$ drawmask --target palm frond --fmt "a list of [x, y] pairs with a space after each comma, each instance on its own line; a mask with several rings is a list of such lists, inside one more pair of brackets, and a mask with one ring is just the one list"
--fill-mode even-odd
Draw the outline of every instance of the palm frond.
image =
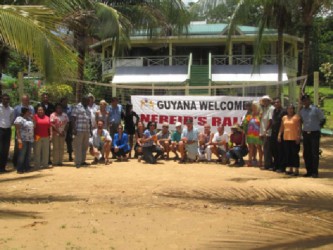
[[48, 79], [51, 80], [51, 78], [71, 75], [75, 62], [76, 55], [72, 51], [55, 33], [50, 27], [55, 28], [54, 24], [58, 22], [58, 18], [53, 14], [52, 10], [42, 6], [24, 6], [0, 5], [0, 41], [26, 56], [33, 58], [35, 62]]

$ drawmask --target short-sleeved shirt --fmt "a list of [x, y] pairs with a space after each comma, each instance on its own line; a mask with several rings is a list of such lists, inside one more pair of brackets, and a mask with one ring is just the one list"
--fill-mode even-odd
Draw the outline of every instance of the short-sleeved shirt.
[[[228, 143], [229, 141], [229, 137], [227, 133], [225, 132], [221, 135], [218, 133], [220, 132], [216, 132], [213, 137], [212, 142], [216, 143], [223, 142]], [[226, 151], [226, 146], [224, 145], [218, 145], [219, 148], [225, 151]]]
[[300, 116], [296, 114], [294, 116], [289, 119], [288, 120], [288, 116], [284, 116], [282, 119], [283, 127], [284, 128], [283, 135], [283, 139], [287, 141], [294, 141], [300, 138]]
[[25, 119], [24, 117], [20, 116], [19, 116], [15, 119], [14, 124], [16, 125], [20, 125], [20, 128], [21, 140], [27, 142], [33, 142], [34, 140], [34, 124], [32, 120]]
[[[155, 131], [151, 131], [148, 129], [146, 129], [143, 134], [144, 138], [149, 138], [156, 134]], [[154, 142], [153, 140], [148, 140], [150, 141], [146, 141], [145, 144], [144, 142], [142, 146], [144, 147], [148, 147], [153, 146]]]
[[1, 103], [0, 106], [0, 128], [4, 128], [6, 129], [11, 127], [14, 120], [14, 109], [11, 107], [10, 106], [6, 107]]
[[74, 107], [72, 111], [72, 117], [75, 117], [76, 119], [76, 130], [79, 132], [90, 132], [91, 114], [89, 109], [84, 107], [80, 102], [79, 104]]
[[51, 124], [55, 126], [57, 129], [57, 131], [54, 128], [52, 129], [55, 134], [56, 135], [60, 135], [56, 132], [58, 131], [61, 133], [62, 131], [63, 133], [65, 129], [67, 124], [69, 121], [67, 114], [64, 112], [60, 115], [59, 115], [55, 112], [51, 114], [50, 119]]
[[98, 134], [98, 129], [94, 129], [92, 133], [92, 137], [90, 137], [89, 142], [92, 145], [97, 148], [101, 148], [105, 141], [112, 141], [112, 139], [109, 133], [106, 129], [103, 129], [101, 135]]
[[270, 129], [266, 131], [266, 129], [268, 125], [270, 120], [272, 120], [274, 108], [271, 104], [270, 106], [266, 107], [263, 108], [262, 114], [260, 122], [260, 136], [266, 135], [266, 132], [268, 136], [271, 136], [271, 131], [272, 133], [271, 127]]
[[163, 139], [169, 139], [170, 140], [171, 139], [171, 135], [169, 131], [166, 132], [168, 133], [163, 134], [161, 130], [158, 134], [157, 132], [157, 138], [158, 140]]
[[122, 106], [119, 104], [116, 105], [118, 106], [114, 108], [110, 105], [109, 111], [109, 115], [110, 119], [109, 118], [110, 124], [120, 124], [121, 122]]
[[303, 125], [303, 131], [308, 131], [306, 132], [313, 131], [320, 131], [321, 127], [320, 126], [321, 121], [324, 120], [324, 116], [322, 111], [320, 109], [313, 105], [311, 105], [307, 108], [303, 108], [300, 110], [300, 114]]
[[176, 130], [176, 131], [173, 132], [171, 136], [171, 141], [175, 142], [179, 142], [181, 139], [181, 133]]
[[35, 132], [35, 136], [38, 136], [44, 138], [49, 136], [49, 130], [51, 125], [50, 122], [50, 118], [46, 115], [45, 114], [42, 118], [35, 114], [34, 117], [36, 123]]
[[181, 138], [185, 137], [186, 138], [190, 141], [198, 141], [198, 138], [199, 132], [197, 128], [193, 127], [194, 128], [190, 131], [189, 132], [187, 128], [186, 128], [183, 129], [182, 133]]

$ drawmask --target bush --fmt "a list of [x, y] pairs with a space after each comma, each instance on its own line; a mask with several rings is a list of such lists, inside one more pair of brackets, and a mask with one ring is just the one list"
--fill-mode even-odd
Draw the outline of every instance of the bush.
[[65, 84], [51, 83], [53, 84], [46, 84], [41, 87], [38, 92], [40, 97], [43, 93], [47, 93], [51, 102], [58, 102], [61, 98], [66, 97], [69, 99], [71, 99], [73, 95], [73, 89], [71, 85]]

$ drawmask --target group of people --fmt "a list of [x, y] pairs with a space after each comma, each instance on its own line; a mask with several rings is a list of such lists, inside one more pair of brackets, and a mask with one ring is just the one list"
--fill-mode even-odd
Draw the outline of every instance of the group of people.
[[303, 176], [318, 178], [319, 154], [320, 130], [325, 121], [324, 113], [317, 107], [311, 104], [310, 95], [303, 95], [299, 106], [299, 110], [292, 104], [288, 105], [286, 109], [282, 107], [280, 98], [275, 98], [273, 101], [267, 94], [261, 98], [259, 102], [250, 102], [247, 106], [248, 109], [242, 123], [249, 149], [247, 166], [258, 166], [263, 170], [270, 170], [295, 176], [299, 176], [300, 159], [299, 155], [301, 138], [303, 141], [303, 156], [307, 173]]
[[111, 100], [110, 105], [103, 99], [97, 106], [93, 95], [84, 96], [79, 104], [70, 106], [66, 98], [62, 98], [59, 102], [54, 105], [49, 102], [48, 94], [43, 94], [41, 101], [36, 107], [31, 107], [28, 95], [23, 95], [20, 104], [13, 108], [9, 106], [9, 96], [4, 93], [0, 106], [0, 172], [6, 172], [6, 166], [9, 153], [11, 134], [11, 125], [15, 125], [15, 144], [13, 162], [19, 174], [31, 170], [31, 153], [33, 148], [34, 169], [46, 168], [51, 165], [60, 167], [63, 163], [63, 158], [66, 142], [69, 161], [74, 161], [77, 168], [90, 164], [86, 161], [87, 151], [94, 157], [93, 164], [102, 163], [108, 164], [112, 163], [110, 155], [118, 161], [126, 161], [132, 157], [132, 150], [136, 159], [155, 165], [158, 159], [170, 159], [170, 152], [174, 154], [173, 159], [181, 163], [199, 161], [212, 161], [212, 156], [216, 157], [217, 162], [243, 167], [246, 163], [243, 158], [248, 154], [247, 166], [258, 166], [262, 169], [272, 170], [298, 176], [300, 162], [299, 155], [301, 138], [303, 138], [304, 158], [307, 171], [306, 176], [318, 177], [320, 129], [325, 119], [322, 111], [312, 104], [308, 95], [302, 97], [303, 106], [298, 113], [292, 104], [284, 109], [279, 98], [273, 100], [268, 96], [263, 96], [259, 102], [249, 102], [247, 106], [247, 112], [240, 125], [236, 124], [232, 125], [230, 135], [225, 131], [223, 125], [219, 125], [216, 132], [212, 133], [210, 124], [205, 124], [202, 133], [195, 127], [192, 119], [187, 119], [184, 123], [176, 122], [174, 132], [170, 132], [168, 123], [163, 123], [160, 131], [157, 131], [157, 123], [152, 121], [145, 125], [134, 111], [131, 104], [126, 104], [125, 111], [114, 96]]

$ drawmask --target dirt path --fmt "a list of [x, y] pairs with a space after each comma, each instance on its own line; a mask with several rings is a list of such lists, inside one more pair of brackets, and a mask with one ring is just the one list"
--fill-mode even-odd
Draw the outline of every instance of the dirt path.
[[328, 150], [333, 143], [333, 139], [323, 139], [324, 152], [321, 161], [321, 179], [296, 178], [252, 168], [233, 168], [221, 165], [207, 164], [180, 165], [171, 161], [152, 166], [132, 160], [126, 163], [114, 163], [109, 166], [100, 165], [77, 169], [72, 166], [60, 167], [18, 176], [15, 172], [0, 175], [0, 249], [232, 249], [301, 249], [306, 248], [333, 249], [333, 151]]

